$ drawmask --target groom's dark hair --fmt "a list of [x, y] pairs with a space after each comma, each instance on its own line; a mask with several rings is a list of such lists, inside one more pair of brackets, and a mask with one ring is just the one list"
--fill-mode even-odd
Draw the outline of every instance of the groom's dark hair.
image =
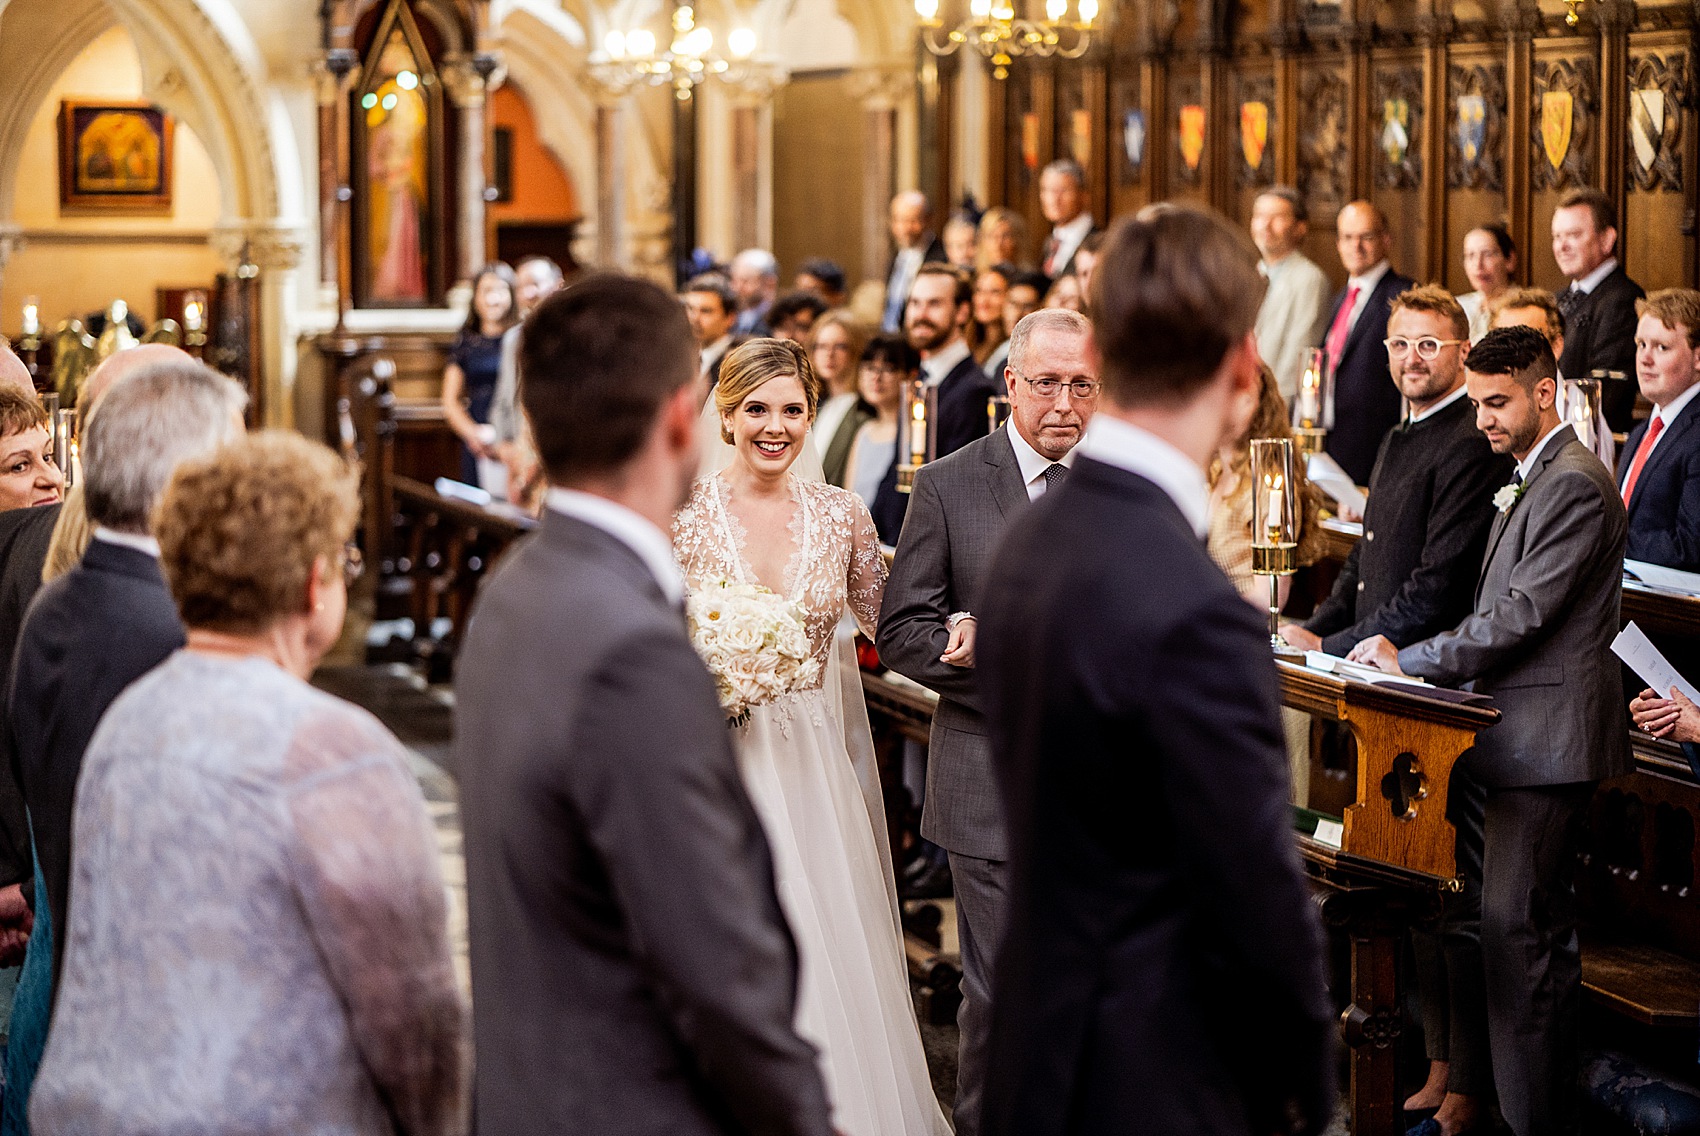
[[641, 449], [664, 402], [696, 377], [697, 344], [679, 301], [671, 294], [650, 281], [611, 273], [594, 274], [547, 298], [527, 319], [520, 334], [519, 369], [521, 401], [530, 420], [540, 461], [550, 481], [560, 483], [618, 471]]

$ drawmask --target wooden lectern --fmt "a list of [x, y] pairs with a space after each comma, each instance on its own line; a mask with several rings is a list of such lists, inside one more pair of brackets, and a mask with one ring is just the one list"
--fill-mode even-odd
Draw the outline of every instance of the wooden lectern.
[[1324, 922], [1348, 935], [1351, 951], [1350, 1003], [1341, 1017], [1342, 1036], [1350, 1050], [1351, 1131], [1357, 1136], [1377, 1136], [1402, 1132], [1394, 1044], [1402, 1030], [1396, 969], [1400, 938], [1411, 925], [1434, 917], [1442, 890], [1454, 888], [1454, 829], [1446, 817], [1448, 785], [1454, 763], [1474, 744], [1476, 733], [1500, 720], [1499, 712], [1486, 706], [1462, 704], [1412, 689], [1365, 683], [1278, 662], [1284, 705], [1317, 718], [1340, 723], [1357, 743], [1356, 796], [1338, 820], [1338, 840], [1328, 818], [1300, 809], [1297, 833], [1301, 854], [1316, 886]]

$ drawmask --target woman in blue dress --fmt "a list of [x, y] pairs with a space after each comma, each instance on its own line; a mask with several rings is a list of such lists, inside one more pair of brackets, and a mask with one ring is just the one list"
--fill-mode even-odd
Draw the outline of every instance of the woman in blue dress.
[[[488, 422], [499, 371], [502, 335], [517, 321], [514, 273], [506, 263], [496, 262], [482, 269], [473, 283], [473, 297], [467, 319], [450, 348], [450, 358], [444, 372], [441, 397], [444, 417], [461, 442], [461, 481], [473, 485], [481, 485], [479, 459], [494, 459], [495, 432]], [[485, 486], [498, 494], [503, 487]]]

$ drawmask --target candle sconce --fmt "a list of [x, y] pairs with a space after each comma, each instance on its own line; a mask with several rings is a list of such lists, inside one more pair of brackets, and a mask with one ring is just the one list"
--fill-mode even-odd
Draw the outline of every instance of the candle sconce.
[[1331, 389], [1332, 377], [1328, 370], [1325, 352], [1320, 348], [1307, 349], [1304, 368], [1301, 374], [1299, 391], [1295, 399], [1292, 420], [1293, 432], [1301, 452], [1307, 456], [1322, 452], [1329, 423], [1327, 419], [1331, 409]]
[[1295, 573], [1300, 511], [1295, 478], [1295, 449], [1292, 439], [1252, 439], [1250, 443], [1252, 495], [1252, 572], [1269, 578], [1269, 626], [1272, 648], [1278, 654], [1296, 654], [1279, 635], [1280, 602], [1279, 580]]
[[928, 461], [935, 448], [936, 416], [936, 391], [926, 387], [922, 381], [918, 380], [910, 384], [905, 399], [905, 411], [900, 422], [896, 489], [902, 493], [912, 493], [915, 474]]

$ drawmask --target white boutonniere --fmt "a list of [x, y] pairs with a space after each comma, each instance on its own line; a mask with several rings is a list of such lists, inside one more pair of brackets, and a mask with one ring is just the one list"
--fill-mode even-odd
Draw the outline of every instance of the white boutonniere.
[[1507, 514], [1520, 499], [1526, 488], [1526, 482], [1520, 479], [1502, 487], [1494, 494], [1493, 503], [1500, 514]]

